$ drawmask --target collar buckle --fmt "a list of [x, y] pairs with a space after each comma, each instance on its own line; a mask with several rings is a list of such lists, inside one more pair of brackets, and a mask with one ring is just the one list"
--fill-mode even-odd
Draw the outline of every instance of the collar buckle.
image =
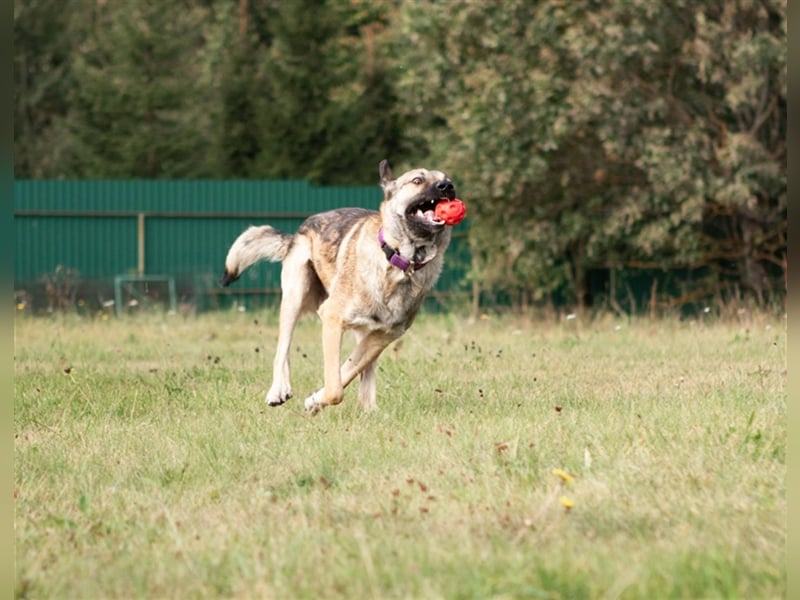
[[388, 244], [385, 239], [382, 228], [378, 231], [378, 242], [388, 261], [394, 266], [408, 274], [412, 266], [415, 271], [420, 269], [427, 264], [426, 262], [420, 263], [415, 263], [402, 257], [397, 249]]

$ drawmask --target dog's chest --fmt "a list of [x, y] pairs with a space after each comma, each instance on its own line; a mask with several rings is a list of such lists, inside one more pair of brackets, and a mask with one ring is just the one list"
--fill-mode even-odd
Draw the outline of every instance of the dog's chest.
[[351, 303], [347, 312], [347, 320], [351, 327], [386, 332], [402, 332], [409, 327], [420, 307], [427, 291], [426, 282], [417, 280], [419, 273], [405, 274], [399, 270], [388, 275], [388, 281], [384, 280], [381, 285], [366, 286], [362, 295]]

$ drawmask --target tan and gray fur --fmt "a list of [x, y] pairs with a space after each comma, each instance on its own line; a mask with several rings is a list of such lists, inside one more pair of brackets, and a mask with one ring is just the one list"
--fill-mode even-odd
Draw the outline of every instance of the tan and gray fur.
[[[445, 173], [422, 168], [412, 169], [395, 178], [386, 160], [378, 166], [384, 197], [378, 211], [356, 208], [336, 209], [309, 217], [294, 234], [284, 233], [268, 225], [250, 227], [237, 238], [229, 250], [221, 283], [226, 286], [237, 279], [245, 269], [259, 260], [282, 261], [281, 281], [282, 297], [280, 308], [278, 341], [274, 359], [272, 384], [266, 395], [266, 404], [278, 406], [292, 397], [290, 378], [290, 348], [295, 325], [302, 312], [316, 311], [321, 319], [324, 369], [324, 385], [305, 399], [306, 411], [314, 413], [326, 406], [341, 403], [345, 386], [360, 375], [359, 402], [367, 411], [376, 408], [376, 360], [384, 349], [410, 327], [428, 291], [433, 287], [441, 272], [444, 253], [450, 241], [452, 229], [435, 216], [434, 207], [439, 200], [456, 198], [453, 183]], [[413, 265], [406, 271], [393, 264], [377, 239], [382, 228], [386, 244]], [[357, 346], [340, 366], [342, 337], [345, 330], [353, 330]]]

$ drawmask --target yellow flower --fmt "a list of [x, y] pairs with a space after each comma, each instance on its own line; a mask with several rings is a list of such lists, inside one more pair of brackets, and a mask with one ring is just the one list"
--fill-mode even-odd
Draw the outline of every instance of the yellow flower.
[[554, 469], [553, 474], [563, 480], [566, 484], [570, 484], [574, 483], [574, 478], [568, 473], [560, 469]]
[[17, 310], [24, 310], [25, 308], [25, 303], [21, 302], [16, 305]]
[[572, 499], [566, 496], [562, 496], [560, 499], [560, 503], [564, 506], [565, 510], [567, 510], [568, 511], [574, 507], [575, 503]]

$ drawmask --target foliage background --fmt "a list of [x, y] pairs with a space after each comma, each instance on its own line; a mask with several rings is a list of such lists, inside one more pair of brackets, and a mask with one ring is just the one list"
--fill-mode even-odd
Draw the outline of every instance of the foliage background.
[[398, 169], [426, 163], [453, 173], [470, 210], [471, 277], [476, 297], [491, 301], [501, 297], [519, 307], [556, 301], [581, 308], [599, 304], [621, 311], [641, 309], [642, 295], [630, 291], [644, 284], [652, 300], [663, 291], [674, 305], [722, 298], [782, 307], [785, 296], [787, 213], [786, 146], [786, 0], [648, 2], [637, 0], [571, 3], [560, 0], [484, 2], [469, 0], [326, 0], [194, 0], [123, 2], [100, 0], [15, 0], [15, 176], [24, 178], [296, 178], [337, 185], [374, 183], [378, 161], [388, 156]]

